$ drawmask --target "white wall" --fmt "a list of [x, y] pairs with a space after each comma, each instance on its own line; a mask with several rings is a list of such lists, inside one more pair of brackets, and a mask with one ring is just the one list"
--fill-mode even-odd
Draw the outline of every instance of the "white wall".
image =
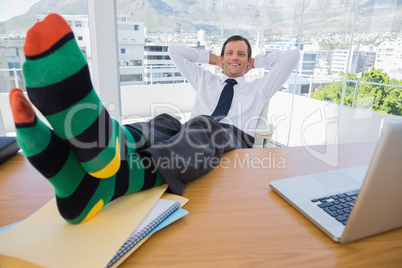
[[[332, 103], [325, 102], [297, 95], [292, 95], [287, 93], [279, 92], [274, 95], [270, 102], [268, 117], [270, 123], [275, 125], [277, 129], [273, 136], [273, 139], [283, 144], [291, 146], [306, 146], [320, 144], [352, 143], [367, 142], [377, 142], [379, 135], [379, 130], [382, 118], [387, 117], [396, 117], [376, 112], [342, 106]], [[291, 109], [293, 101], [293, 113]]]
[[163, 113], [176, 114], [182, 118], [187, 117], [192, 108], [195, 96], [195, 92], [190, 84], [169, 84], [163, 85], [157, 84], [159, 85], [135, 86], [126, 86], [121, 88], [121, 93], [123, 121], [131, 120], [140, 117], [153, 117], [156, 115]]

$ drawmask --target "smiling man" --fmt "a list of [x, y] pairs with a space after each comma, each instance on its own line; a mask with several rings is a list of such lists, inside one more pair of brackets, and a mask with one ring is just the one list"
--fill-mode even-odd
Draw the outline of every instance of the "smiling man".
[[[212, 54], [206, 51], [196, 49], [180, 45], [170, 45], [169, 50], [170, 56], [185, 79], [192, 85], [196, 92], [196, 96], [193, 107], [191, 117], [202, 115], [211, 115], [216, 107], [222, 91], [228, 78], [232, 78], [236, 80], [236, 85], [234, 85], [234, 93], [230, 108], [226, 116], [219, 122], [235, 126], [250, 135], [254, 136], [257, 120], [264, 106], [269, 100], [280, 88], [289, 76], [299, 60], [300, 55], [297, 49], [276, 52], [264, 55], [259, 55], [254, 58], [251, 57], [252, 51], [249, 41], [245, 38], [238, 35], [234, 35], [226, 40], [222, 47], [221, 55]], [[265, 68], [271, 70], [262, 77], [251, 82], [246, 82], [244, 75], [253, 68]], [[204, 63], [219, 66], [223, 71], [223, 75], [217, 75], [200, 67], [198, 63]]]
[[[226, 40], [222, 48], [221, 57], [214, 57], [215, 55], [211, 55], [212, 62], [209, 62], [220, 66], [228, 77], [233, 78], [244, 76], [253, 65], [253, 60], [251, 57], [251, 47], [247, 39], [240, 36], [233, 36]], [[213, 62], [215, 59], [216, 63]]]

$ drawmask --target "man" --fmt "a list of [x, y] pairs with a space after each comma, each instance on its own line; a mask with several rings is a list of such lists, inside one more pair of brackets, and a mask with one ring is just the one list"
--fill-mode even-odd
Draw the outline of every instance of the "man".
[[[196, 99], [194, 117], [183, 125], [175, 118], [166, 114], [158, 116], [148, 122], [122, 126], [109, 115], [92, 86], [88, 67], [85, 59], [76, 42], [71, 29], [66, 21], [57, 14], [50, 14], [42, 21], [37, 23], [28, 31], [24, 47], [26, 60], [23, 69], [29, 99], [44, 116], [52, 127], [51, 129], [38, 119], [33, 108], [20, 89], [13, 89], [10, 93], [10, 102], [15, 123], [18, 143], [26, 156], [36, 169], [43, 174], [54, 187], [59, 212], [66, 221], [75, 224], [91, 219], [106, 204], [124, 195], [154, 187], [166, 182], [174, 193], [181, 194], [186, 183], [208, 172], [216, 166], [223, 153], [238, 148], [250, 147], [253, 139], [233, 124], [230, 118], [242, 117], [233, 108], [213, 109], [209, 101], [218, 100], [217, 85], [219, 78], [194, 66], [195, 64], [183, 58], [197, 75], [187, 78], [203, 86], [194, 88], [202, 92], [209, 86], [215, 86]], [[262, 87], [256, 83], [258, 94], [251, 92], [252, 88], [243, 85], [244, 74], [256, 63], [253, 59], [243, 60], [243, 49], [240, 43], [229, 41], [223, 50], [225, 54], [220, 63], [228, 76], [234, 77], [239, 81], [241, 93], [245, 94], [244, 89], [249, 89], [249, 94], [259, 95]], [[277, 86], [264, 96], [271, 96], [283, 82], [274, 77], [262, 80], [274, 80], [262, 84]], [[252, 104], [253, 100], [249, 100], [245, 110], [250, 116], [253, 111]], [[285, 57], [274, 57], [270, 61], [271, 65], [284, 61]], [[227, 107], [232, 102], [226, 98], [221, 98]], [[286, 69], [292, 69], [299, 57], [293, 57], [292, 66]], [[239, 97], [235, 95], [239, 101], [247, 96]], [[250, 56], [251, 50], [244, 55]], [[236, 124], [242, 128], [244, 124]], [[215, 56], [210, 56], [213, 62]]]
[[[227, 79], [232, 77], [238, 82], [234, 87], [234, 94], [231, 106], [227, 116], [220, 121], [222, 123], [232, 124], [247, 133], [253, 136], [257, 122], [257, 119], [265, 105], [274, 94], [279, 89], [289, 76], [299, 60], [299, 54], [298, 50], [290, 50], [273, 53], [265, 55], [258, 55], [255, 59], [251, 57], [252, 50], [247, 38], [236, 35], [227, 39], [223, 45], [220, 57], [219, 56], [200, 50], [178, 45], [170, 45], [169, 50], [170, 56], [181, 73], [196, 91], [196, 96], [192, 112], [192, 116], [203, 115], [211, 115], [218, 102], [219, 97]], [[253, 68], [266, 68], [271, 70], [263, 78], [257, 79], [250, 83], [246, 82], [244, 75]], [[218, 66], [223, 69], [224, 75], [221, 77], [201, 68], [197, 63], [208, 63]]]

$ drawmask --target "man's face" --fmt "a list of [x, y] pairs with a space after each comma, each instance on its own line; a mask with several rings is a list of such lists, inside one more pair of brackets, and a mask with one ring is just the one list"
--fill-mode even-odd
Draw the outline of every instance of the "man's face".
[[224, 55], [222, 58], [223, 64], [223, 68], [224, 72], [228, 77], [233, 78], [239, 77], [244, 75], [249, 64], [247, 49], [247, 44], [243, 41], [232, 41], [226, 44]]

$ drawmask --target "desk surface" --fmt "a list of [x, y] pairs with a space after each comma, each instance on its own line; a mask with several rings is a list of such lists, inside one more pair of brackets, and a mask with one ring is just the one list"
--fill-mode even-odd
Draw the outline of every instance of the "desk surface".
[[[146, 242], [123, 263], [121, 267], [261, 267], [286, 267], [303, 265], [309, 267], [402, 267], [402, 228], [344, 245], [335, 243], [270, 189], [269, 184], [271, 180], [330, 170], [332, 167], [317, 159], [302, 147], [290, 147], [288, 148], [256, 149], [236, 150], [225, 154], [219, 166], [211, 172], [189, 184], [185, 189], [184, 196], [191, 200], [185, 207], [191, 214], [160, 231]], [[0, 166], [0, 227], [26, 218], [53, 197], [53, 190], [49, 183], [32, 167], [22, 154], [18, 154]], [[338, 146], [339, 160], [338, 168], [369, 163], [374, 146], [365, 144]], [[325, 154], [324, 147], [315, 147], [318, 153]]]

